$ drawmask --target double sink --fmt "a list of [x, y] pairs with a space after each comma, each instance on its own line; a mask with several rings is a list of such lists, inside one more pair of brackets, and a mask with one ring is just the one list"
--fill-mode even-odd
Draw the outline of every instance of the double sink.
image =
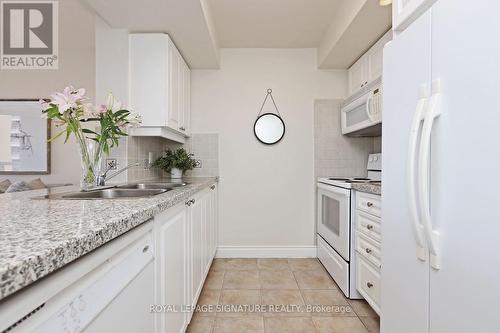
[[59, 193], [55, 194], [49, 194], [43, 197], [45, 199], [82, 200], [103, 199], [138, 198], [143, 198], [161, 194], [174, 189], [188, 185], [186, 182], [159, 182], [157, 183], [144, 183], [128, 184], [109, 188], [105, 188], [82, 192]]

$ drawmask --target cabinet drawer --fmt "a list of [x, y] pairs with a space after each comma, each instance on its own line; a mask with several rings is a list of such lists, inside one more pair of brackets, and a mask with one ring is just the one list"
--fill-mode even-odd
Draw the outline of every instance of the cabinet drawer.
[[374, 267], [362, 256], [358, 254], [357, 257], [357, 283], [356, 285], [357, 289], [375, 311], [380, 315], [380, 295], [381, 285], [380, 270]]
[[356, 251], [362, 256], [369, 261], [374, 265], [379, 268], [381, 267], [381, 250], [379, 244], [372, 241], [366, 236], [359, 232], [356, 232]]
[[349, 294], [349, 270], [348, 265], [341, 256], [336, 253], [322, 238], [318, 236], [317, 239], [317, 254], [318, 258], [327, 270], [331, 276], [335, 278], [336, 283], [346, 296]]
[[381, 241], [381, 222], [380, 218], [374, 216], [361, 211], [356, 211], [356, 222], [357, 230], [365, 234], [371, 238], [379, 242]]
[[381, 196], [362, 192], [356, 192], [356, 207], [357, 209], [368, 213], [381, 218]]

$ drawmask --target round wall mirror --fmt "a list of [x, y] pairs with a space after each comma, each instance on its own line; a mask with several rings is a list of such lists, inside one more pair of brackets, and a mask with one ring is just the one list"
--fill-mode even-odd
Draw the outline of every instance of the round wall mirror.
[[266, 113], [259, 116], [255, 122], [254, 127], [254, 132], [257, 139], [261, 142], [268, 145], [276, 144], [278, 142], [282, 139], [285, 133], [285, 125], [281, 117], [276, 114], [272, 113]]

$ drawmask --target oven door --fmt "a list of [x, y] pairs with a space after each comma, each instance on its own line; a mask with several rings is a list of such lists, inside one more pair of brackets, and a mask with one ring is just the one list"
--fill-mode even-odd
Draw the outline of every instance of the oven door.
[[325, 239], [331, 247], [335, 249], [346, 261], [350, 261], [350, 251], [349, 247], [350, 233], [350, 190], [326, 184], [318, 183], [317, 188], [317, 203], [318, 207], [317, 218], [317, 233]]

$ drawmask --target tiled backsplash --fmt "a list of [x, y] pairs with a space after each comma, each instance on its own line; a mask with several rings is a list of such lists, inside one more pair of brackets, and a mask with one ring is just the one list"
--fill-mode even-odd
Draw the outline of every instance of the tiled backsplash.
[[[139, 162], [139, 166], [134, 166], [130, 168], [125, 172], [111, 179], [109, 183], [117, 183], [132, 182], [170, 176], [158, 168], [146, 168], [145, 166], [150, 152], [152, 152], [154, 161], [161, 156], [167, 148], [176, 149], [183, 146], [187, 151], [194, 153], [194, 158], [200, 161], [200, 167], [188, 172], [186, 176], [200, 177], [205, 176], [216, 176], [219, 174], [218, 151], [218, 134], [192, 134], [184, 145], [161, 138], [157, 137], [125, 137], [120, 140], [120, 145], [112, 150], [110, 156], [104, 158], [105, 160], [116, 159], [118, 165], [117, 169], [121, 169], [127, 165]], [[115, 171], [111, 170], [109, 174]]]
[[193, 134], [187, 141], [184, 147], [190, 152], [194, 153], [194, 158], [200, 161], [201, 163], [200, 167], [195, 168], [187, 173], [188, 176], [196, 177], [215, 176], [219, 175], [219, 134]]
[[382, 141], [377, 138], [355, 138], [342, 135], [341, 130], [340, 105], [342, 100], [316, 100], [314, 110], [314, 141], [315, 163], [315, 177], [328, 176], [352, 177], [353, 176], [366, 176], [366, 167], [368, 154], [380, 151], [380, 142]]

